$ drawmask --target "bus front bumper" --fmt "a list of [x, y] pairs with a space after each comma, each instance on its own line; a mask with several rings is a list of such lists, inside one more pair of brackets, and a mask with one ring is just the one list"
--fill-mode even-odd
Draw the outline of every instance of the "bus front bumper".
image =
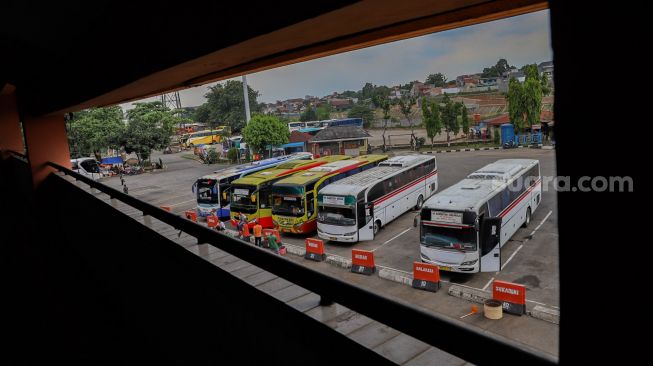
[[459, 273], [475, 273], [479, 272], [478, 261], [473, 265], [469, 266], [465, 265], [466, 266], [460, 265], [440, 262], [432, 260], [424, 255], [425, 254], [420, 254], [420, 258], [422, 262], [437, 265], [440, 271], [443, 271]]

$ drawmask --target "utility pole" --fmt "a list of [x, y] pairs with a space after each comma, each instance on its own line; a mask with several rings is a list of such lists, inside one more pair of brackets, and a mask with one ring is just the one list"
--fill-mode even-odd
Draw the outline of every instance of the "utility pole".
[[243, 75], [242, 78], [243, 89], [246, 118], [246, 124], [250, 121], [251, 117], [250, 112], [249, 100], [248, 95], [248, 87], [246, 77], [246, 75]]

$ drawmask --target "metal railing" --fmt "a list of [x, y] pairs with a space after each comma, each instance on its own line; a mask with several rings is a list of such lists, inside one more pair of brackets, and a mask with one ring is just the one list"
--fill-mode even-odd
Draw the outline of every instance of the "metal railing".
[[278, 256], [266, 250], [247, 244], [133, 197], [86, 177], [58, 164], [49, 162], [50, 166], [134, 208], [198, 239], [198, 243], [208, 243], [228, 253], [320, 295], [324, 299], [332, 300], [351, 309], [467, 361], [477, 364], [496, 364], [508, 362], [516, 364], [539, 365], [549, 365], [557, 363], [557, 359], [553, 356], [498, 335], [441, 315], [423, 310], [403, 301], [390, 299]]

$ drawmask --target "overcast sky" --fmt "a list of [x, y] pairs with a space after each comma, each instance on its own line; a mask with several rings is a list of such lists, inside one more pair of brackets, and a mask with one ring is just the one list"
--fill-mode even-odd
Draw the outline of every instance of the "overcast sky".
[[[429, 74], [441, 72], [450, 80], [459, 75], [481, 72], [483, 68], [494, 65], [499, 58], [506, 58], [509, 64], [520, 67], [526, 64], [552, 60], [552, 52], [550, 44], [549, 12], [546, 10], [520, 16], [419, 37], [363, 49], [247, 75], [248, 86], [260, 92], [259, 102], [270, 102], [309, 95], [321, 97], [336, 91], [360, 90], [366, 82], [381, 85], [393, 86], [415, 80], [424, 81]], [[196, 106], [204, 103], [207, 88], [210, 84], [180, 91], [182, 106]], [[131, 104], [122, 104], [123, 109], [131, 109]]]

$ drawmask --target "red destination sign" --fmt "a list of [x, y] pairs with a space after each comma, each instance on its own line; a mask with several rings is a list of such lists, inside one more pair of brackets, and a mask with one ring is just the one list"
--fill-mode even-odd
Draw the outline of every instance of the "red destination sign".
[[314, 253], [320, 255], [324, 254], [324, 245], [323, 241], [319, 239], [307, 238], [305, 241], [306, 251], [312, 253]]
[[504, 301], [521, 305], [525, 305], [526, 297], [526, 289], [524, 285], [522, 285], [501, 281], [495, 280], [493, 283], [493, 298], [495, 299]]
[[432, 282], [440, 282], [440, 278], [439, 269], [437, 265], [430, 264], [419, 262], [414, 262], [413, 267], [413, 278], [417, 280], [422, 280]]

